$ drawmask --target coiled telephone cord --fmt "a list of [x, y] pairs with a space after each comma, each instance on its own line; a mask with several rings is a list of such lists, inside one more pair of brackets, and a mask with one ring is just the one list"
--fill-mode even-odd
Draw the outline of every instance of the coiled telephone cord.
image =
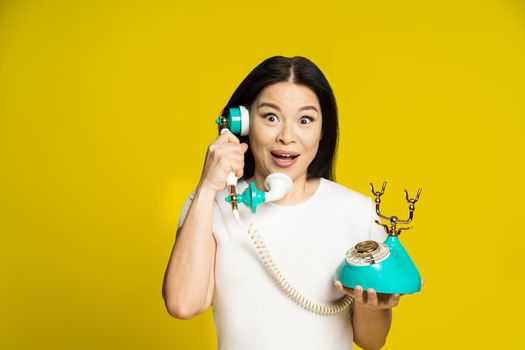
[[[353, 299], [349, 296], [345, 296], [339, 300], [333, 305], [328, 306], [315, 303], [309, 300], [295, 289], [284, 277], [275, 264], [259, 232], [254, 228], [254, 224], [252, 222], [247, 229], [250, 236], [261, 260], [270, 276], [275, 282], [281, 291], [293, 301], [307, 311], [321, 315], [333, 315], [343, 311], [351, 304]], [[234, 214], [239, 224], [246, 229], [246, 226], [241, 223], [238, 211], [234, 210]]]

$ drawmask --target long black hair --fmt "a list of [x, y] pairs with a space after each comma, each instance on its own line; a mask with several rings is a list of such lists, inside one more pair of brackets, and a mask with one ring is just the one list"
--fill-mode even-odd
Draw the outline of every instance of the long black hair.
[[[334, 167], [338, 138], [338, 127], [337, 106], [333, 92], [326, 78], [319, 68], [307, 58], [299, 56], [292, 57], [274, 56], [265, 60], [252, 70], [244, 80], [239, 85], [222, 111], [223, 115], [232, 107], [244, 106], [249, 109], [261, 91], [268, 86], [279, 82], [288, 81], [309, 87], [317, 96], [321, 107], [323, 135], [316, 155], [307, 169], [307, 179], [321, 177], [335, 181]], [[245, 164], [243, 177], [248, 178], [254, 175], [255, 163], [252, 152], [249, 148], [244, 155]], [[239, 138], [241, 142], [249, 143], [248, 135]]]

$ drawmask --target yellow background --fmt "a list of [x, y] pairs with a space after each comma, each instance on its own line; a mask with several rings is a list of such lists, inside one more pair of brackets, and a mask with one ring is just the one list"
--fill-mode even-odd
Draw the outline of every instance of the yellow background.
[[0, 5], [0, 142], [1, 150], [0, 349], [213, 349], [217, 343], [210, 311], [186, 322], [170, 318], [161, 299], [162, 279], [171, 249], [182, 203], [198, 181], [207, 145], [216, 137], [215, 119], [241, 80], [262, 60], [273, 55], [304, 55], [319, 65], [332, 85], [338, 103], [341, 128], [336, 181], [369, 195], [368, 183], [390, 182], [383, 200], [385, 212], [406, 215], [402, 189], [424, 188], [415, 212], [414, 229], [400, 236], [426, 282], [422, 293], [404, 297], [394, 312], [394, 322], [385, 349], [524, 349], [523, 259], [524, 235], [522, 223], [524, 188], [525, 4], [520, 0], [452, 1], [207, 1], [61, 1], [3, 1]]

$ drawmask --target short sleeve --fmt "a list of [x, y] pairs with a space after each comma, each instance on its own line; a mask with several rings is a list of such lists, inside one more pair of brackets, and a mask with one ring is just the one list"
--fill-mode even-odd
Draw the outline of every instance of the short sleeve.
[[373, 240], [377, 242], [383, 242], [387, 238], [387, 234], [382, 226], [376, 223], [375, 224], [375, 220], [382, 222], [381, 221], [375, 210], [375, 204], [370, 197], [369, 200], [370, 209], [369, 230], [369, 240]]
[[182, 227], [183, 224], [188, 212], [192, 202], [195, 195], [195, 191], [197, 190], [193, 190], [188, 197], [185, 202], [181, 210], [178, 223], [178, 228]]

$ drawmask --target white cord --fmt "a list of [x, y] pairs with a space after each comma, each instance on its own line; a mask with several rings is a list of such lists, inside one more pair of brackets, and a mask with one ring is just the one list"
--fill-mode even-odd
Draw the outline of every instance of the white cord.
[[306, 310], [321, 315], [333, 315], [343, 311], [350, 305], [353, 299], [349, 296], [345, 296], [339, 300], [333, 305], [327, 306], [317, 304], [309, 300], [301, 294], [292, 286], [288, 282], [277, 268], [266, 247], [258, 231], [254, 228], [254, 224], [252, 223], [247, 227], [241, 223], [238, 210], [233, 211], [236, 220], [243, 229], [247, 229], [263, 264], [271, 277], [284, 294], [301, 307]]

